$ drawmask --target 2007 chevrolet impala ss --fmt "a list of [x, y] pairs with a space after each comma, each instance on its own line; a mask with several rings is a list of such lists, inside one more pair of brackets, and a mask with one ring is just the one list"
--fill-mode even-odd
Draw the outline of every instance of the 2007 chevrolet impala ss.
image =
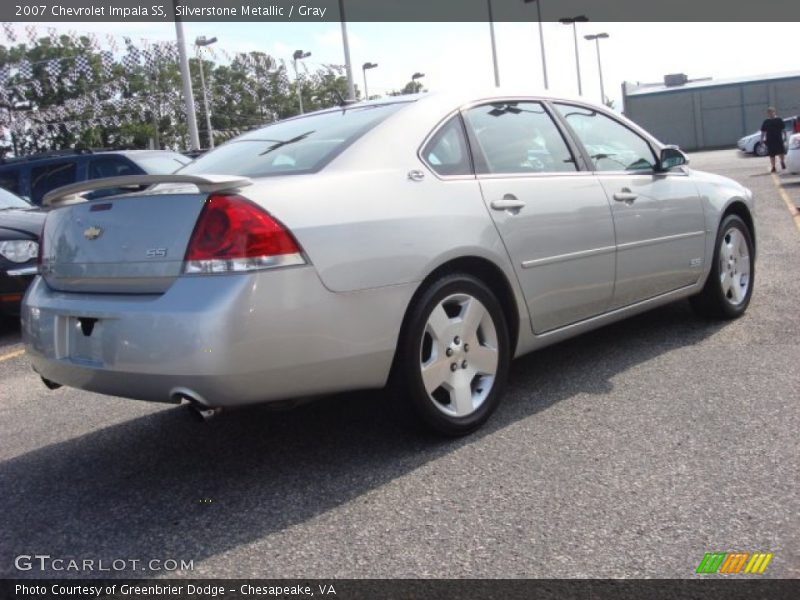
[[[685, 156], [618, 115], [584, 102], [519, 95], [498, 95], [434, 94], [345, 106], [274, 123], [228, 142], [172, 175], [126, 177], [72, 185], [50, 192], [45, 202], [53, 206], [44, 229], [40, 271], [23, 304], [23, 335], [34, 368], [49, 385], [60, 384], [112, 395], [155, 401], [189, 401], [203, 410], [362, 388], [378, 388], [396, 380], [405, 401], [428, 426], [450, 435], [465, 434], [485, 422], [500, 401], [511, 358], [661, 304], [688, 297], [698, 311], [715, 318], [736, 318], [746, 310], [754, 287], [755, 241], [752, 192], [729, 179], [689, 169]], [[91, 188], [150, 185], [145, 191], [87, 202], [79, 195]]]

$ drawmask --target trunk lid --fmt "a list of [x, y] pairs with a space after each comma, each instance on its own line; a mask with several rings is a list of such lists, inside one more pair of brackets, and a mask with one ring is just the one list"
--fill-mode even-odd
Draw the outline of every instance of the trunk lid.
[[50, 288], [70, 292], [125, 293], [155, 294], [164, 292], [181, 275], [185, 253], [194, 227], [208, 193], [178, 193], [174, 192], [149, 195], [131, 195], [63, 206], [49, 212], [45, 226], [42, 275]]

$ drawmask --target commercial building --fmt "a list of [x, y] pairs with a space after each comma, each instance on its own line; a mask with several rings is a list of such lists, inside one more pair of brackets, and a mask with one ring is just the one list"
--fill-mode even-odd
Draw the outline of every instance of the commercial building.
[[676, 144], [687, 151], [735, 146], [737, 140], [743, 136], [758, 131], [766, 115], [767, 106], [774, 106], [782, 117], [800, 114], [800, 71], [794, 72], [727, 79], [713, 79], [709, 78], [690, 80], [684, 74], [667, 75], [662, 83], [646, 84], [624, 82], [622, 86], [624, 114], [652, 133], [664, 143]]

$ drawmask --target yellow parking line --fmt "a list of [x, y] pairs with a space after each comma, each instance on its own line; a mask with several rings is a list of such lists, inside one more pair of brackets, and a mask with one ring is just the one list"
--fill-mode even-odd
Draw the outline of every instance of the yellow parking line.
[[20, 350], [6, 354], [2, 355], [0, 355], [0, 362], [14, 358], [15, 358], [24, 354], [25, 350], [24, 349], [20, 349]]
[[776, 174], [772, 174], [772, 178], [782, 199], [786, 205], [793, 219], [796, 226], [800, 231], [800, 212], [781, 185], [778, 177]]

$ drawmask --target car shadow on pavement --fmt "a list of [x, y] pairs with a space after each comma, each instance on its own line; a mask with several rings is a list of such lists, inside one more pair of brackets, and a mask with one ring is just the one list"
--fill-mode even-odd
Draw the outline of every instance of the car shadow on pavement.
[[20, 322], [19, 317], [0, 315], [0, 355], [4, 347], [11, 346], [20, 343]]
[[[71, 558], [180, 558], [195, 563], [302, 523], [357, 498], [424, 465], [578, 394], [606, 394], [613, 391], [614, 376], [671, 350], [699, 343], [725, 325], [695, 318], [686, 303], [676, 303], [531, 354], [514, 362], [506, 398], [487, 426], [466, 439], [440, 440], [407, 425], [387, 406], [392, 395], [381, 391], [342, 394], [283, 413], [257, 407], [235, 411], [207, 424], [191, 420], [185, 407], [169, 408], [21, 455], [0, 464], [0, 511], [7, 517], [0, 533], [0, 546], [5, 550], [0, 571], [4, 577], [42, 577], [42, 573], [15, 571], [13, 556], [38, 553]], [[147, 576], [153, 573], [111, 572], [102, 573], [48, 572], [44, 576]]]

